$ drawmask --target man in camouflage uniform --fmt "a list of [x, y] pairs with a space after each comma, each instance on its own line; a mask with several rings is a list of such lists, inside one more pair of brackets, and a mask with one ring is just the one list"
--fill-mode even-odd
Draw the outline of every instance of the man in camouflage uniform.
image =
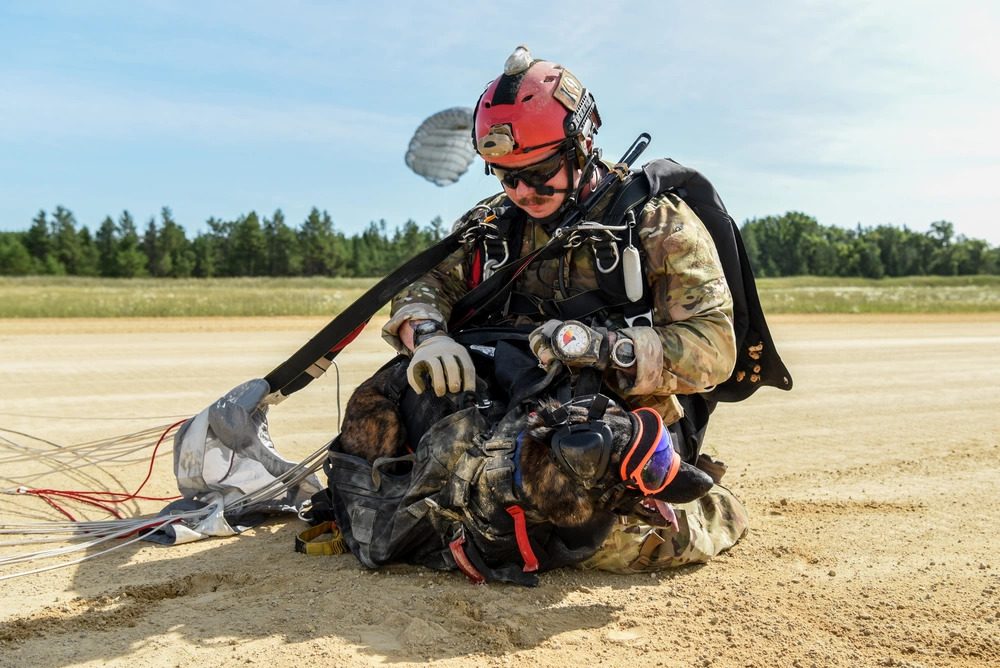
[[[712, 237], [694, 212], [676, 194], [666, 193], [651, 198], [638, 215], [635, 230], [645, 255], [642, 270], [652, 301], [651, 324], [628, 326], [622, 313], [602, 313], [609, 349], [621, 353], [589, 364], [603, 370], [603, 381], [633, 408], [653, 407], [668, 425], [682, 418], [681, 396], [706, 391], [730, 377], [736, 357], [733, 323], [733, 302]], [[599, 160], [592, 141], [600, 122], [592, 97], [565, 68], [535, 59], [521, 46], [505, 63], [505, 73], [492, 82], [477, 104], [474, 134], [478, 151], [503, 186], [504, 193], [482, 202], [489, 209], [511, 203], [525, 214], [520, 256], [546, 244], [574, 201], [584, 201], [610, 167]], [[395, 297], [383, 337], [401, 352], [412, 355], [408, 378], [416, 393], [426, 391], [425, 372], [436, 395], [475, 389], [475, 372], [468, 351], [446, 334], [453, 304], [470, 290], [470, 279], [478, 270], [475, 244], [469, 243]], [[747, 530], [746, 512], [729, 491], [718, 485], [703, 499], [675, 506], [675, 523], [653, 527], [644, 516], [623, 517], [600, 552], [581, 566], [619, 572], [651, 570], [704, 561], [731, 547]], [[589, 245], [580, 245], [563, 257], [543, 261], [517, 276], [513, 292], [539, 300], [556, 300], [599, 288], [594, 253]], [[509, 316], [509, 325], [537, 325], [529, 340], [542, 368], [557, 359], [574, 364], [551, 338], [562, 323], [540, 313]], [[595, 206], [587, 220], [601, 221], [611, 197]]]

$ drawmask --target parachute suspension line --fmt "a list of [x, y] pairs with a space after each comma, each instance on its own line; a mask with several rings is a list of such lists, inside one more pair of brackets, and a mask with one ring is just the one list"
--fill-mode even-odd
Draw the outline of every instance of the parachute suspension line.
[[[183, 521], [199, 521], [208, 515], [210, 511], [199, 510], [153, 519], [123, 520], [115, 522], [78, 523], [79, 527], [88, 527], [84, 530], [76, 530], [82, 535], [67, 540], [85, 541], [71, 546], [0, 558], [0, 566], [56, 557], [84, 550], [90, 550], [101, 543], [131, 536], [147, 529], [159, 529], [171, 524]], [[128, 540], [77, 559], [41, 568], [0, 576], [0, 581], [17, 577], [61, 568], [92, 559], [134, 543], [142, 539], [145, 534], [139, 534]], [[0, 532], [7, 533], [23, 533], [25, 532], [5, 529]]]
[[[179, 521], [195, 526], [217, 510], [210, 507], [158, 518], [121, 520], [108, 520], [96, 522], [61, 522], [7, 525], [0, 525], [0, 534], [18, 534], [22, 535], [43, 534], [48, 537], [28, 541], [0, 543], [5, 546], [38, 544], [68, 540], [78, 542], [70, 546], [0, 558], [1, 566], [61, 556], [83, 550], [89, 550], [107, 541], [128, 537], [139, 532], [158, 529]], [[309, 475], [322, 467], [329, 446], [329, 442], [266, 486], [252, 493], [239, 496], [224, 505], [223, 514], [237, 514], [250, 508], [255, 504], [277, 497], [286, 492], [288, 486], [297, 484]], [[0, 576], [0, 581], [68, 566], [88, 560], [141, 540], [140, 535], [117, 545], [106, 548], [81, 558], [38, 569]], [[52, 533], [74, 534], [68, 538], [53, 538]]]
[[234, 513], [238, 513], [258, 503], [277, 497], [286, 492], [287, 488], [298, 484], [310, 475], [321, 468], [327, 456], [330, 443], [329, 442], [309, 455], [301, 462], [276, 478], [271, 482], [255, 491], [237, 498], [225, 506], [226, 510]]
[[[53, 467], [49, 472], [27, 474], [16, 476], [0, 476], [4, 479], [15, 480], [33, 479], [49, 473], [73, 472], [90, 466], [108, 463], [128, 464], [146, 461], [147, 456], [131, 457], [129, 456], [154, 445], [156, 436], [162, 433], [168, 425], [161, 425], [133, 433], [102, 440], [68, 446], [64, 446], [27, 434], [0, 427], [0, 431], [19, 435], [50, 446], [51, 448], [33, 447], [18, 443], [6, 437], [0, 436], [0, 451], [4, 450], [13, 451], [5, 455], [0, 455], [0, 465], [45, 461]], [[166, 450], [161, 455], [169, 454], [172, 450]]]
[[[5, 440], [16, 451], [29, 454], [13, 454], [0, 459], [0, 466], [28, 462], [49, 462], [49, 470], [15, 476], [0, 476], [5, 479], [20, 485], [20, 487], [3, 491], [9, 494], [16, 494], [33, 481], [53, 473], [63, 473], [76, 480], [79, 485], [90, 485], [93, 489], [105, 486], [103, 480], [86, 469], [108, 461], [115, 461], [121, 465], [148, 461], [146, 455], [136, 458], [128, 457], [129, 453], [151, 447], [155, 442], [155, 437], [163, 431], [164, 425], [132, 434], [90, 443], [65, 447], [52, 443], [54, 450], [22, 446], [4, 437], [0, 437], [0, 448]], [[43, 443], [43, 439], [24, 434], [29, 438]], [[95, 456], [110, 449], [112, 455]], [[170, 448], [160, 456], [170, 453]]]
[[106, 416], [78, 416], [56, 415], [46, 415], [0, 412], [0, 416], [53, 420], [94, 421], [147, 421], [165, 419], [174, 419], [188, 416], [179, 414], [175, 415], [157, 416], [114, 417]]
[[163, 497], [140, 496], [139, 492], [145, 487], [152, 475], [158, 449], [169, 432], [187, 421], [183, 420], [175, 423], [167, 428], [160, 436], [154, 447], [146, 477], [135, 491], [130, 494], [125, 492], [91, 491], [48, 489], [28, 489], [21, 486], [15, 490], [7, 490], [11, 493], [34, 495], [41, 498], [67, 517], [72, 522], [78, 521], [69, 512], [53, 500], [53, 497], [80, 502], [100, 508], [108, 512], [118, 519], [124, 519], [118, 512], [107, 504], [120, 504], [134, 499], [164, 501], [168, 501], [180, 498], [179, 496]]
[[329, 361], [331, 361], [336, 370], [336, 393], [337, 415], [337, 421], [336, 423], [338, 434], [341, 427], [341, 378], [339, 366], [335, 359]]

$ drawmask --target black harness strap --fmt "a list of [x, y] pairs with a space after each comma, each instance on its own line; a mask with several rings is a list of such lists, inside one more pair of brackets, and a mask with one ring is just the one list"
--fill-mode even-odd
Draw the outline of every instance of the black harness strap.
[[[481, 283], [455, 303], [448, 329], [453, 332], [474, 326], [490, 315], [501, 310], [512, 290], [514, 281], [521, 272], [533, 262], [554, 258], [565, 252], [565, 243], [550, 243], [524, 257], [502, 267], [488, 279]], [[600, 202], [628, 176], [627, 171], [648, 145], [651, 136], [643, 132], [629, 148], [611, 173], [602, 179], [586, 201], [570, 211], [564, 220], [564, 226], [569, 227], [584, 219], [590, 210]]]
[[[642, 299], [632, 302], [626, 294], [623, 271], [620, 259], [625, 246], [631, 241], [644, 257], [646, 253], [637, 238], [630, 240], [623, 234], [625, 238], [613, 239], [608, 238], [594, 243], [595, 261], [601, 266], [609, 266], [618, 259], [619, 265], [610, 273], [597, 272], [598, 289], [583, 292], [566, 299], [543, 299], [530, 295], [511, 291], [506, 311], [507, 315], [538, 315], [565, 320], [570, 319], [581, 319], [600, 310], [617, 309], [622, 311], [628, 322], [652, 310], [648, 286], [644, 280], [644, 294]], [[602, 219], [609, 225], [621, 225], [629, 211], [646, 204], [650, 195], [650, 183], [641, 173], [633, 173], [615, 194]], [[652, 325], [651, 318], [636, 324]]]
[[381, 280], [350, 305], [288, 359], [264, 377], [270, 388], [269, 403], [275, 403], [308, 385], [311, 381], [324, 373], [338, 353], [358, 335], [374, 314], [404, 288], [429, 272], [463, 244], [462, 239], [466, 226], [462, 227], [438, 243], [409, 260]]
[[475, 326], [478, 322], [493, 313], [500, 310], [513, 288], [515, 279], [534, 261], [556, 256], [556, 253], [564, 247], [558, 243], [550, 246], [544, 246], [515, 261], [500, 268], [495, 273], [457, 301], [454, 305], [448, 331], [455, 332]]

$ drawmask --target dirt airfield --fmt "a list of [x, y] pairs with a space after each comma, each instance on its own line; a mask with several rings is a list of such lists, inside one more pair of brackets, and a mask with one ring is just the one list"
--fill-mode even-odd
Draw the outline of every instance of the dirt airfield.
[[[765, 388], [746, 403], [720, 406], [709, 430], [707, 449], [730, 465], [725, 482], [745, 504], [752, 518], [751, 532], [738, 546], [709, 564], [650, 575], [621, 576], [566, 570], [543, 574], [536, 590], [496, 584], [472, 586], [461, 573], [439, 573], [404, 565], [369, 573], [351, 556], [302, 556], [293, 551], [294, 534], [305, 526], [295, 518], [279, 518], [240, 536], [167, 548], [141, 543], [66, 568], [0, 582], [0, 666], [326, 666], [438, 664], [452, 666], [1000, 666], [1000, 446], [1000, 314], [980, 316], [868, 317], [772, 317], [777, 345], [796, 382], [792, 393]], [[193, 415], [241, 381], [264, 375], [316, 332], [324, 319], [0, 320], [0, 426], [66, 445], [114, 436]], [[271, 411], [271, 432], [282, 455], [299, 460], [336, 433], [336, 380], [329, 374]], [[339, 357], [343, 399], [392, 352], [378, 337], [377, 321]], [[59, 475], [29, 481], [31, 486], [133, 490], [146, 474], [147, 464], [109, 466], [89, 480]], [[57, 520], [59, 515], [38, 498], [0, 494], [0, 523]], [[162, 457], [144, 494], [175, 494], [170, 457]], [[36, 465], [0, 463], [0, 477], [39, 472]], [[143, 501], [126, 512], [154, 514], [163, 503]], [[0, 576], [50, 563], [0, 566]], [[81, 518], [104, 519], [107, 514], [73, 505]], [[22, 552], [24, 547], [0, 546], [0, 557]], [[0, 435], [25, 444], [25, 437], [2, 431]]]

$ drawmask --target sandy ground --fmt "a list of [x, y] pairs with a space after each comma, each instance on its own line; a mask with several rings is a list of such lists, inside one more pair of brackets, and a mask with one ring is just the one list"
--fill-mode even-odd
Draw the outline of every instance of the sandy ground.
[[[304, 526], [293, 517], [272, 522], [241, 536], [167, 548], [140, 543], [68, 568], [0, 582], [0, 666], [399, 665], [428, 662], [454, 666], [1000, 666], [1000, 541], [998, 537], [1000, 465], [1000, 320], [997, 316], [773, 318], [774, 335], [796, 382], [791, 394], [767, 388], [742, 404], [719, 407], [709, 432], [708, 449], [731, 465], [726, 481], [752, 514], [752, 531], [734, 550], [709, 564], [648, 576], [618, 576], [566, 570], [545, 574], [537, 590], [501, 585], [471, 586], [460, 573], [438, 573], [403, 565], [370, 574], [352, 556], [308, 557], [293, 553], [293, 535]], [[262, 376], [321, 327], [322, 319], [0, 321], [0, 426], [68, 444], [116, 435], [191, 415], [245, 379]], [[328, 375], [272, 411], [271, 427], [279, 449], [289, 458], [300, 458], [330, 439], [336, 426], [336, 382]], [[344, 396], [391, 353], [373, 326], [341, 356]], [[110, 467], [90, 480], [45, 477], [47, 486], [131, 489], [145, 476], [145, 464]], [[38, 498], [0, 495], [0, 522], [41, 521], [59, 517]], [[163, 495], [174, 492], [169, 458], [158, 459], [147, 493]], [[0, 477], [34, 473], [35, 464], [0, 464]], [[152, 513], [162, 504], [147, 502], [128, 511]], [[81, 517], [103, 518], [101, 511], [80, 511]], [[24, 549], [4, 546], [2, 556]], [[25, 569], [6, 566], [0, 575]]]

